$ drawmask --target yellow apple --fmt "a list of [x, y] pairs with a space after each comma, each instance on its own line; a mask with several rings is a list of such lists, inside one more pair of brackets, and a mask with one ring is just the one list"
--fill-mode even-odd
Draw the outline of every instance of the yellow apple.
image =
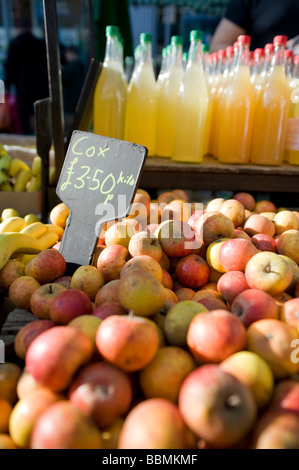
[[226, 271], [223, 267], [220, 261], [219, 257], [219, 253], [221, 246], [230, 238], [221, 238], [210, 244], [207, 249], [206, 256], [206, 260], [210, 267], [221, 273], [225, 273]]

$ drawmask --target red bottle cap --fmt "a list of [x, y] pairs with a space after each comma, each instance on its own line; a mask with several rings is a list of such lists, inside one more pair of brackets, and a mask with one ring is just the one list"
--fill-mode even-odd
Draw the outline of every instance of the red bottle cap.
[[239, 38], [238, 39], [237, 41], [239, 45], [249, 45], [250, 47], [251, 41], [251, 36], [247, 35], [241, 35], [237, 37]]
[[299, 55], [295, 55], [293, 61], [293, 63], [297, 65], [298, 63], [299, 65]]
[[222, 49], [219, 49], [218, 52], [218, 59], [221, 59], [225, 57], [226, 56], [226, 52]]
[[262, 57], [264, 54], [264, 49], [260, 48], [256, 48], [254, 51], [254, 56], [257, 57]]
[[277, 35], [279, 36], [275, 36], [273, 42], [274, 46], [285, 46], [287, 42], [288, 38], [287, 36], [283, 35]]
[[254, 58], [254, 53], [255, 52], [251, 51], [249, 53], [249, 60], [253, 60]]
[[274, 47], [275, 46], [271, 43], [269, 43], [265, 45], [264, 49], [265, 53], [273, 53]]
[[293, 58], [294, 54], [292, 50], [285, 49], [287, 50], [284, 51], [284, 55], [286, 59], [291, 58]]
[[233, 53], [233, 47], [232, 46], [228, 46], [226, 49], [226, 55], [232, 55]]

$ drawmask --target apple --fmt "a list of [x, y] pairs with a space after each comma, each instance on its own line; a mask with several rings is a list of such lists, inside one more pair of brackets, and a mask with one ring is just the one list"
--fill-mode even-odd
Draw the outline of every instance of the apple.
[[192, 300], [195, 294], [195, 291], [192, 289], [184, 287], [177, 289], [176, 292], [175, 292], [179, 301], [179, 302], [185, 300]]
[[136, 231], [132, 224], [128, 224], [122, 221], [123, 222], [116, 222], [106, 230], [105, 235], [105, 243], [107, 247], [111, 245], [121, 245], [128, 249], [129, 242], [132, 237], [136, 232]]
[[251, 239], [249, 235], [247, 235], [247, 233], [243, 231], [244, 230], [240, 228], [236, 228], [235, 230], [234, 228], [234, 234], [233, 238], [241, 238], [246, 240], [251, 241]]
[[256, 202], [254, 198], [250, 193], [244, 192], [237, 192], [233, 197], [233, 198], [243, 204], [243, 205], [247, 210], [252, 211], [254, 210]]
[[210, 267], [210, 271], [209, 282], [218, 282], [218, 280], [219, 280], [223, 273], [221, 273], [217, 271]]
[[141, 369], [151, 362], [157, 352], [159, 343], [159, 338], [156, 325], [152, 321], [147, 318], [128, 315], [113, 315], [103, 320], [97, 331], [96, 342], [99, 352], [107, 361], [126, 372], [133, 372]]
[[244, 225], [244, 231], [251, 237], [254, 235], [262, 233], [270, 236], [273, 237], [275, 233], [275, 227], [273, 222], [264, 216], [260, 214], [252, 214], [246, 221]]
[[277, 252], [282, 255], [285, 255], [294, 260], [299, 265], [299, 230], [290, 229], [284, 232], [279, 236], [277, 243]]
[[92, 420], [67, 400], [63, 400], [53, 404], [43, 412], [37, 421], [33, 429], [31, 437], [30, 449], [102, 449], [102, 443], [101, 432]]
[[135, 315], [150, 316], [159, 311], [162, 307], [166, 299], [166, 294], [165, 289], [161, 283], [149, 272], [139, 269], [135, 269], [131, 272], [129, 272], [121, 278], [119, 288], [119, 301], [123, 308], [133, 311]]
[[276, 212], [261, 212], [260, 214], [272, 221], [273, 221], [274, 218], [276, 214]]
[[39, 218], [35, 213], [29, 213], [24, 216], [24, 220], [26, 221], [28, 225], [32, 225], [30, 224], [37, 222], [41, 222], [40, 216]]
[[188, 347], [195, 359], [204, 364], [209, 362], [218, 363], [222, 361], [232, 354], [246, 348], [246, 331], [244, 325], [232, 313], [221, 309], [199, 314], [194, 317], [190, 323], [187, 335], [187, 343]]
[[150, 213], [150, 204], [151, 200], [148, 196], [150, 195], [139, 192], [136, 192], [132, 203], [130, 207], [130, 211], [128, 217], [133, 218], [137, 220], [142, 222], [147, 219]]
[[198, 302], [202, 300], [203, 298], [212, 297], [222, 301], [224, 300], [221, 294], [217, 290], [210, 288], [208, 289], [201, 289], [196, 292], [193, 298], [194, 301]]
[[51, 224], [60, 226], [64, 228], [66, 226], [66, 222], [70, 212], [67, 206], [63, 203], [58, 203], [51, 211], [49, 216]]
[[8, 294], [10, 300], [16, 307], [21, 309], [30, 310], [30, 299], [35, 290], [39, 288], [40, 284], [34, 277], [27, 275], [21, 276], [15, 279], [10, 286]]
[[181, 189], [175, 189], [171, 191], [173, 192], [173, 194], [179, 199], [183, 200], [183, 201], [187, 202], [189, 201], [189, 197], [186, 191]]
[[260, 233], [251, 237], [251, 241], [258, 250], [263, 251], [270, 251], [276, 253], [277, 253], [277, 245], [273, 237], [269, 235], [261, 233]]
[[118, 449], [183, 449], [185, 442], [186, 428], [177, 406], [169, 401], [161, 398], [153, 398], [142, 401], [132, 408], [126, 418], [120, 433], [119, 440]]
[[223, 267], [220, 261], [219, 256], [219, 252], [221, 247], [225, 241], [231, 240], [228, 238], [220, 238], [209, 245], [206, 252], [206, 260], [210, 267], [221, 273], [225, 273], [226, 271]]
[[113, 424], [115, 420], [128, 412], [133, 398], [133, 392], [130, 380], [127, 374], [113, 366], [102, 362], [95, 362], [84, 367], [80, 371], [72, 383], [69, 390], [68, 395], [70, 402], [84, 413], [92, 418], [98, 426], [102, 429]]
[[202, 209], [198, 209], [194, 211], [193, 211], [190, 216], [187, 222], [194, 231], [196, 230], [196, 226], [198, 219], [206, 212]]
[[167, 221], [170, 220], [181, 220], [187, 222], [188, 222], [189, 219], [191, 215], [191, 204], [183, 200], [177, 199], [175, 199], [166, 205], [163, 209], [161, 215], [161, 222]]
[[162, 283], [164, 287], [168, 289], [172, 289], [173, 287], [173, 280], [170, 274], [165, 270], [163, 270], [162, 273]]
[[279, 255], [282, 257], [290, 264], [293, 272], [293, 277], [292, 281], [286, 290], [288, 291], [286, 292], [293, 295], [294, 294], [296, 285], [299, 280], [299, 267], [295, 261], [287, 256], [283, 255]]
[[246, 266], [248, 262], [254, 255], [258, 253], [257, 248], [249, 241], [239, 238], [235, 238], [227, 241], [221, 245], [219, 252], [219, 259], [222, 266], [225, 271], [245, 271]]
[[96, 267], [88, 265], [82, 265], [73, 273], [70, 284], [70, 288], [80, 290], [86, 293], [90, 299], [90, 300], [94, 300], [96, 295], [98, 291], [104, 284], [104, 279], [100, 271]]
[[274, 375], [275, 379], [282, 379], [290, 375], [295, 374], [299, 371], [299, 362], [292, 362], [292, 354], [293, 350], [291, 345], [293, 340], [297, 340], [298, 336], [296, 330], [287, 324], [277, 319], [263, 319], [255, 322], [250, 325], [247, 330], [247, 350], [254, 352], [264, 359], [270, 366]]
[[70, 384], [74, 375], [81, 366], [90, 360], [93, 352], [91, 340], [80, 331], [75, 328], [68, 326], [56, 326], [43, 332], [34, 339], [28, 348], [25, 360], [25, 366], [28, 372], [37, 382], [50, 389], [56, 392], [64, 391]]
[[93, 312], [92, 315], [102, 320], [112, 315], [124, 315], [128, 312], [123, 308], [119, 302], [112, 301], [108, 301], [97, 306]]
[[50, 320], [50, 316], [49, 312], [50, 306], [53, 301], [57, 296], [58, 294], [67, 290], [64, 286], [58, 283], [48, 283], [39, 287], [35, 290], [31, 296], [30, 301], [30, 309], [33, 314], [40, 319]]
[[147, 231], [154, 235], [156, 231], [159, 226], [159, 223], [154, 223], [152, 224], [148, 224], [146, 227], [146, 231]]
[[80, 331], [88, 337], [92, 343], [94, 355], [94, 357], [98, 357], [98, 352], [95, 341], [97, 330], [101, 323], [101, 319], [95, 316], [91, 315], [82, 315], [75, 318], [68, 323], [68, 326], [75, 328]]
[[20, 400], [34, 391], [40, 388], [44, 387], [36, 381], [27, 371], [26, 368], [24, 368], [20, 377], [17, 383], [16, 390], [18, 399]]
[[208, 311], [219, 310], [226, 310], [228, 311], [229, 309], [225, 303], [221, 300], [218, 298], [210, 296], [206, 296], [208, 297], [201, 298], [200, 300], [196, 300], [195, 297], [192, 299], [204, 306]]
[[277, 209], [275, 205], [275, 204], [270, 201], [266, 200], [261, 200], [257, 202], [254, 208], [254, 212], [258, 213], [265, 212], [275, 212], [276, 214]]
[[64, 258], [59, 251], [51, 249], [45, 249], [36, 255], [25, 267], [25, 275], [34, 277], [40, 284], [48, 283], [64, 275], [66, 268], [66, 263]]
[[205, 440], [207, 444], [217, 448], [229, 448], [235, 445], [243, 439], [253, 427], [257, 414], [257, 406], [252, 392], [249, 387], [245, 385], [229, 373], [224, 370], [219, 366], [214, 364], [208, 364], [198, 368], [189, 374], [182, 384], [180, 391], [178, 404], [180, 412], [186, 425], [200, 438]]
[[107, 246], [100, 254], [97, 263], [97, 268], [103, 276], [105, 284], [120, 277], [120, 273], [122, 268], [130, 258], [129, 252], [127, 248], [121, 245], [116, 245]]
[[175, 403], [177, 403], [180, 388], [183, 381], [196, 367], [195, 361], [189, 353], [182, 348], [171, 346], [165, 346], [167, 347], [160, 348], [152, 361], [139, 372], [139, 380], [141, 389], [145, 398], [163, 398]]
[[242, 271], [229, 271], [221, 276], [217, 283], [217, 288], [219, 292], [223, 297], [228, 304], [231, 305], [236, 297], [242, 292], [249, 288], [245, 275]]
[[1, 220], [4, 221], [6, 219], [13, 217], [19, 217], [20, 215], [18, 211], [16, 209], [12, 208], [6, 208], [2, 211], [1, 216]]
[[287, 379], [282, 380], [276, 384], [270, 405], [270, 410], [285, 411], [299, 414], [299, 384], [297, 380]]
[[274, 387], [274, 378], [271, 369], [265, 360], [256, 354], [250, 351], [240, 351], [233, 354], [219, 364], [221, 368], [235, 377], [250, 388], [256, 400], [258, 408], [262, 408], [269, 403], [273, 393]]
[[292, 211], [284, 210], [282, 211], [277, 213], [274, 218], [273, 220], [275, 228], [275, 235], [279, 235], [286, 231], [291, 229], [298, 230], [299, 230], [299, 220], [296, 216]]
[[0, 398], [0, 436], [4, 433], [8, 433], [9, 421], [11, 414], [13, 408], [10, 402], [2, 398]]
[[159, 263], [161, 266], [163, 270], [170, 271], [170, 261], [168, 257], [165, 252], [162, 251], [162, 255], [159, 261]]
[[0, 363], [0, 397], [8, 401], [14, 406], [18, 398], [16, 390], [18, 381], [22, 374], [22, 370], [20, 366], [14, 363], [10, 362]]
[[163, 275], [163, 271], [161, 266], [156, 259], [150, 256], [146, 255], [139, 255], [134, 257], [127, 261], [123, 267], [120, 272], [120, 277], [121, 279], [125, 276], [132, 271], [136, 269], [145, 271], [149, 273], [153, 276], [159, 281], [162, 282]]
[[215, 198], [208, 202], [208, 203], [206, 207], [206, 211], [209, 212], [215, 211], [219, 211], [220, 208], [225, 200], [224, 198]]
[[283, 304], [282, 311], [281, 320], [282, 320], [292, 327], [298, 330], [299, 324], [299, 298], [296, 298], [288, 300]]
[[24, 360], [29, 346], [36, 337], [44, 331], [56, 326], [56, 324], [52, 321], [43, 319], [41, 320], [33, 321], [21, 327], [21, 328], [18, 332], [15, 337], [14, 344], [14, 350], [16, 354], [19, 358]]
[[[101, 244], [97, 245], [94, 251], [92, 262], [92, 266], [97, 267], [97, 265], [98, 259], [103, 250], [105, 250], [107, 248], [105, 244], [103, 239], [103, 244]], [[116, 245], [119, 246], [121, 245]]]
[[165, 204], [167, 204], [173, 200], [174, 200], [178, 197], [171, 191], [163, 191], [162, 193], [158, 195], [157, 200], [158, 205]]
[[55, 298], [49, 307], [49, 311], [50, 319], [56, 323], [63, 325], [67, 324], [76, 317], [83, 315], [91, 314], [93, 310], [91, 301], [87, 294], [81, 290], [75, 289], [70, 289], [59, 293]]
[[162, 252], [162, 248], [159, 241], [155, 235], [151, 232], [147, 231], [142, 231], [135, 234], [131, 239], [129, 243], [128, 249], [131, 256], [134, 257], [140, 255], [147, 255], [153, 257], [157, 261], [161, 260]]
[[34, 391], [25, 397], [18, 401], [14, 408], [10, 417], [9, 426], [9, 433], [16, 445], [22, 449], [29, 449], [32, 431], [38, 419], [47, 408], [54, 403], [62, 399], [62, 397], [47, 388], [41, 388]]
[[255, 289], [259, 289], [264, 291], [271, 295], [279, 294], [287, 289], [292, 281], [293, 277], [293, 273], [292, 268], [288, 262], [277, 254], [272, 252], [265, 251], [255, 254], [248, 262], [245, 269], [245, 277], [250, 288]]
[[243, 323], [246, 328], [251, 324], [256, 321], [266, 318], [279, 319], [279, 308], [276, 301], [270, 295], [263, 291], [258, 289], [246, 289], [238, 295], [234, 300], [231, 306], [231, 312]]
[[22, 262], [15, 259], [12, 259], [7, 261], [7, 262], [4, 266], [0, 271], [0, 293], [7, 294], [8, 291], [10, 286], [14, 280], [22, 276], [24, 276], [25, 272], [25, 266]]
[[18, 449], [18, 448], [9, 435], [4, 433], [0, 433], [0, 450], [9, 449]]
[[176, 276], [179, 282], [184, 286], [192, 289], [198, 289], [203, 286], [208, 282], [209, 278], [210, 270], [208, 265], [206, 261], [200, 256], [195, 254], [191, 254], [180, 259], [176, 267]]
[[167, 340], [170, 345], [181, 347], [187, 347], [187, 333], [192, 319], [197, 315], [204, 312], [207, 312], [207, 309], [202, 305], [192, 300], [182, 300], [177, 304], [172, 307], [167, 313], [165, 318], [164, 325], [163, 329]]
[[262, 414], [257, 423], [254, 429], [251, 448], [254, 449], [266, 449], [268, 450], [273, 449], [277, 450], [282, 449], [299, 449], [299, 415], [288, 412], [282, 412], [269, 410]]
[[137, 188], [136, 194], [141, 194], [147, 197], [147, 199], [151, 200], [151, 197], [149, 193], [147, 193], [149, 192], [141, 188]]
[[281, 310], [283, 306], [284, 303], [288, 300], [292, 299], [294, 297], [292, 297], [288, 294], [285, 292], [283, 292], [274, 296], [272, 296], [276, 302], [280, 310], [280, 317], [281, 315]]
[[209, 211], [201, 216], [198, 220], [196, 227], [196, 231], [200, 236], [207, 247], [212, 243], [220, 238], [232, 238], [234, 235], [234, 230], [235, 228], [233, 223], [228, 217], [221, 213], [216, 211]]
[[200, 249], [202, 244], [202, 240], [197, 237], [195, 233], [187, 222], [180, 220], [166, 220], [160, 224], [158, 228], [155, 233], [161, 245], [163, 250], [167, 256], [172, 258], [179, 257], [183, 257], [193, 252], [193, 250]]
[[229, 218], [233, 223], [235, 227], [236, 228], [242, 226], [243, 223], [245, 218], [245, 209], [243, 204], [237, 200], [235, 199], [229, 199], [224, 201], [219, 209], [219, 212], [223, 214]]
[[108, 282], [99, 290], [95, 298], [95, 306], [97, 306], [107, 302], [119, 302], [119, 289], [120, 279], [116, 279]]
[[70, 287], [70, 283], [71, 279], [72, 276], [68, 275], [64, 276], [62, 276], [54, 280], [54, 283], [60, 284], [66, 288], [67, 289], [71, 288]]
[[150, 202], [150, 206], [148, 218], [148, 225], [159, 224], [160, 224], [161, 220], [161, 209], [157, 203]]

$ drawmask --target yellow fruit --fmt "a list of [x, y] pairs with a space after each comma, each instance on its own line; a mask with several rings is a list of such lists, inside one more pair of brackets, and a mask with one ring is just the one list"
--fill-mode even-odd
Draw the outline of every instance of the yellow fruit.
[[36, 254], [43, 250], [42, 245], [39, 240], [25, 234], [14, 232], [7, 233], [0, 233], [0, 268], [1, 270], [12, 255], [21, 253], [26, 254]]
[[19, 217], [19, 214], [17, 210], [13, 208], [7, 208], [3, 210], [1, 216], [2, 220], [13, 217]]
[[40, 191], [42, 186], [42, 178], [40, 173], [39, 175], [34, 176], [36, 175], [31, 176], [30, 180], [26, 188], [28, 192]]
[[31, 177], [31, 171], [29, 168], [28, 170], [24, 169], [25, 170], [21, 170], [17, 175], [16, 180], [14, 184], [13, 190], [16, 192], [22, 192], [26, 190], [26, 186]]
[[51, 224], [60, 226], [64, 228], [66, 225], [66, 221], [68, 217], [70, 212], [68, 208], [64, 203], [61, 203], [57, 205], [51, 210], [49, 218], [50, 218]]
[[24, 219], [27, 223], [29, 225], [35, 222], [40, 222], [40, 218], [35, 214], [33, 213], [29, 213], [24, 216]]
[[26, 227], [20, 231], [20, 233], [24, 233], [31, 236], [35, 238], [39, 238], [40, 237], [48, 231], [47, 226], [41, 222], [34, 222]]
[[55, 167], [51, 166], [49, 168], [49, 184], [50, 186], [54, 186], [55, 182], [56, 175], [56, 171]]
[[36, 240], [39, 241], [41, 245], [43, 250], [50, 248], [58, 241], [59, 237], [55, 232], [47, 232], [45, 233]]
[[42, 161], [41, 157], [37, 155], [38, 156], [35, 156], [32, 162], [31, 171], [32, 171], [32, 175], [36, 176], [41, 174], [42, 166]]
[[59, 237], [59, 239], [60, 241], [64, 233], [64, 228], [58, 225], [50, 224], [45, 224], [45, 225], [47, 228], [48, 232], [53, 232], [57, 234]]
[[22, 160], [18, 158], [13, 158], [15, 159], [12, 159], [9, 166], [8, 171], [9, 176], [14, 177], [21, 171], [24, 170], [30, 170], [29, 166]]
[[7, 218], [0, 224], [0, 234], [6, 233], [9, 232], [19, 232], [28, 225], [24, 219], [24, 218], [15, 216], [17, 217], [13, 217]]
[[209, 245], [207, 249], [206, 256], [206, 260], [210, 267], [221, 273], [225, 273], [226, 272], [221, 263], [220, 264], [219, 253], [221, 248], [225, 241], [229, 240], [229, 238], [223, 238], [218, 240], [217, 240]]

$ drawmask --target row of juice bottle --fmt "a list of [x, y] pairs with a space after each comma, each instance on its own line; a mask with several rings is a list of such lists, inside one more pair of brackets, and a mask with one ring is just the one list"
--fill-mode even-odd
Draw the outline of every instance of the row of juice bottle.
[[277, 35], [271, 45], [267, 45], [264, 50], [250, 52], [250, 36], [240, 36], [234, 46], [214, 54], [203, 53], [201, 31], [191, 31], [187, 63], [184, 67], [183, 41], [181, 36], [172, 37], [170, 47], [163, 51], [161, 70], [156, 81], [153, 67], [151, 34], [142, 33], [140, 37], [140, 45], [135, 51], [135, 66], [128, 84], [124, 73], [122, 39], [116, 26], [108, 26], [106, 30], [107, 42], [103, 69], [98, 81], [94, 96], [94, 133], [138, 143], [147, 147], [149, 156], [167, 157], [181, 162], [201, 162], [205, 154], [213, 154], [220, 162], [278, 165], [285, 161], [299, 165], [299, 66], [298, 55], [293, 59], [286, 49], [287, 37]]

